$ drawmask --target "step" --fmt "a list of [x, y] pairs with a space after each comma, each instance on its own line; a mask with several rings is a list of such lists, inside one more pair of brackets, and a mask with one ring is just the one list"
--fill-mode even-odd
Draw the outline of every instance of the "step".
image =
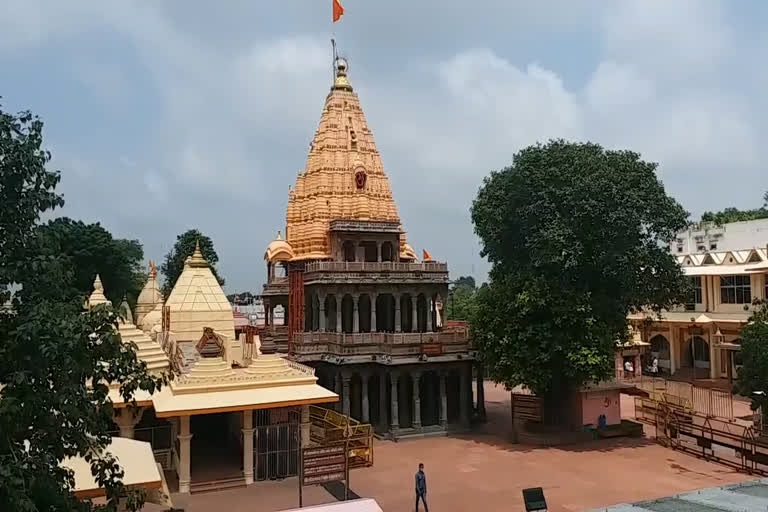
[[246, 486], [244, 477], [234, 477], [222, 479], [196, 482], [191, 483], [190, 488], [190, 493], [195, 494], [213, 492], [242, 487]]

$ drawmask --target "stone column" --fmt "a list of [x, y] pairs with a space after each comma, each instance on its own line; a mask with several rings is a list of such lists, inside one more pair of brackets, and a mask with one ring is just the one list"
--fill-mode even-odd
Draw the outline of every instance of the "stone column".
[[418, 332], [418, 295], [411, 295], [412, 315], [411, 332]]
[[380, 423], [382, 432], [386, 432], [388, 426], [387, 421], [386, 378], [386, 372], [382, 370], [379, 376], [379, 423]]
[[433, 302], [431, 296], [426, 298], [426, 308], [427, 312], [426, 321], [426, 332], [432, 332], [432, 306]]
[[377, 332], [377, 318], [376, 307], [378, 294], [373, 292], [370, 296], [371, 312], [371, 317], [370, 322], [371, 328], [371, 332]]
[[[339, 369], [335, 376], [335, 387], [334, 392], [343, 400], [342, 387], [342, 382], [341, 373]], [[339, 413], [341, 409], [341, 402], [337, 401], [334, 405], [334, 409]]]
[[412, 427], [415, 429], [421, 429], [421, 412], [420, 389], [420, 379], [421, 371], [414, 371], [412, 375], [413, 389], [413, 416]]
[[342, 408], [342, 413], [348, 417], [350, 413], [350, 385], [351, 375], [347, 373], [342, 373], [342, 377], [341, 375], [343, 385], [342, 398], [343, 407]]
[[243, 426], [242, 430], [243, 440], [243, 473], [246, 485], [252, 484], [254, 480], [254, 439], [253, 416], [253, 410], [248, 410], [243, 412]]
[[353, 333], [359, 333], [359, 294], [355, 294], [352, 296], [353, 300]]
[[114, 422], [118, 425], [120, 434], [119, 437], [134, 439], [135, 434], [135, 427], [141, 419], [145, 408], [141, 407], [135, 410], [128, 407], [124, 407], [117, 410], [114, 416]]
[[190, 441], [192, 437], [190, 430], [190, 416], [180, 416], [180, 431], [177, 437], [179, 441], [179, 469], [178, 473], [179, 481], [179, 492], [185, 494], [190, 494], [191, 474], [190, 462], [191, 458], [191, 445]]
[[395, 295], [394, 299], [395, 305], [395, 332], [399, 333], [402, 331], [401, 324], [401, 296]]
[[377, 250], [377, 260], [378, 262], [382, 262], [382, 243], [380, 242], [376, 242]]
[[363, 423], [367, 423], [370, 421], [369, 408], [368, 383], [368, 375], [364, 373], [360, 374], [361, 380], [361, 420]]
[[471, 372], [468, 376], [466, 369], [462, 368], [459, 375], [460, 379], [459, 399], [460, 409], [460, 419], [462, 424], [468, 425], [470, 420], [469, 413], [469, 405], [471, 401]]
[[301, 407], [301, 447], [308, 447], [311, 441], [310, 434], [311, 429], [310, 416], [310, 405], [305, 405]]
[[440, 377], [440, 423], [441, 427], [445, 429], [447, 425], [447, 386], [446, 384], [447, 376], [445, 373], [441, 373], [439, 379]]
[[342, 330], [342, 300], [343, 296], [337, 293], [335, 296], [336, 304], [336, 332], [341, 334]]
[[325, 303], [326, 296], [324, 295], [318, 295], [319, 305], [319, 331], [323, 333], [326, 329]]
[[477, 384], [476, 382], [477, 390], [477, 395], [476, 399], [477, 405], [476, 407], [479, 419], [484, 422], [486, 421], [486, 414], [484, 396], [484, 370], [481, 364], [478, 364], [476, 368], [477, 368]]
[[399, 415], [398, 392], [398, 375], [395, 371], [390, 374], [391, 386], [391, 417], [390, 428], [393, 434], [396, 433], [399, 428]]

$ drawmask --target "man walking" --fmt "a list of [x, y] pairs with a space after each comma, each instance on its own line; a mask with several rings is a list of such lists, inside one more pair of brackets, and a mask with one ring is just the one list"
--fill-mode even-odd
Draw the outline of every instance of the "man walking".
[[416, 508], [416, 512], [418, 512], [419, 503], [419, 499], [421, 499], [424, 506], [424, 511], [428, 512], [428, 507], [426, 499], [427, 488], [426, 481], [426, 476], [424, 472], [424, 464], [419, 462], [418, 470], [415, 475]]

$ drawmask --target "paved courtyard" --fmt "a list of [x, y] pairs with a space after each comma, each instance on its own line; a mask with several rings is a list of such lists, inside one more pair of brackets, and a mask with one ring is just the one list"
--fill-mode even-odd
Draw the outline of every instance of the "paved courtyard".
[[[428, 480], [428, 501], [433, 512], [460, 512], [472, 510], [515, 512], [524, 510], [520, 491], [527, 487], [543, 487], [550, 512], [574, 512], [625, 502], [633, 502], [701, 488], [718, 486], [748, 480], [749, 476], [660, 446], [647, 439], [626, 439], [599, 441], [568, 447], [541, 449], [509, 443], [509, 394], [502, 389], [486, 383], [486, 399], [489, 422], [476, 432], [467, 435], [375, 443], [375, 467], [351, 471], [351, 489], [361, 496], [375, 498], [386, 512], [413, 511], [413, 476], [419, 462], [424, 462]], [[297, 479], [278, 482], [257, 483], [247, 488], [190, 496], [174, 496], [175, 504], [191, 512], [219, 510], [230, 512], [269, 512], [297, 506]], [[331, 502], [335, 499], [320, 486], [304, 489], [305, 505]], [[631, 414], [631, 399], [621, 401], [627, 413]]]

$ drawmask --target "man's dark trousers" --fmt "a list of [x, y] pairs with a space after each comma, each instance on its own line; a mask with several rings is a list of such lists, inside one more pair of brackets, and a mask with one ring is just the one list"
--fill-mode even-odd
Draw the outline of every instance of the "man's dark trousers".
[[416, 506], [415, 510], [418, 512], [419, 499], [421, 499], [424, 506], [424, 508], [425, 512], [428, 512], [428, 506], [426, 500], [426, 491], [422, 493], [417, 492], [416, 495]]

